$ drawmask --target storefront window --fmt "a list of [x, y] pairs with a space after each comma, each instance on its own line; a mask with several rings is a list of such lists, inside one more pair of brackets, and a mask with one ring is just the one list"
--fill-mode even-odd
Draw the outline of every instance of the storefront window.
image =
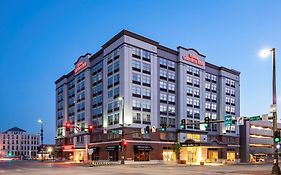
[[137, 161], [149, 161], [150, 159], [150, 151], [139, 151], [135, 150], [135, 155], [134, 160]]

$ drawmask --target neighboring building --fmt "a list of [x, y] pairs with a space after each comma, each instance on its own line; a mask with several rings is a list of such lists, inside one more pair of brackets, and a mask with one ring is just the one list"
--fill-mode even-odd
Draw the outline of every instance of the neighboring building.
[[[236, 116], [240, 116], [240, 72], [211, 64], [205, 61], [205, 56], [194, 49], [179, 46], [176, 51], [161, 45], [157, 42], [134, 33], [123, 30], [103, 45], [97, 53], [93, 54], [88, 53], [78, 58], [75, 64], [75, 69], [59, 78], [56, 82], [56, 143], [58, 152], [61, 156], [79, 161], [88, 157], [85, 150], [88, 146], [92, 153], [92, 159], [107, 160], [115, 161], [120, 160], [122, 154], [118, 147], [122, 137], [111, 130], [121, 129], [122, 119], [122, 104], [124, 101], [124, 108], [125, 138], [128, 144], [126, 151], [126, 160], [143, 161], [157, 160], [174, 161], [176, 156], [173, 148], [177, 142], [181, 144], [180, 159], [197, 163], [201, 161], [216, 162], [227, 161], [239, 161], [239, 128], [234, 126], [226, 128], [221, 124], [212, 124], [207, 130], [200, 128], [199, 124], [191, 125], [184, 129], [180, 129], [180, 123], [182, 119], [193, 123], [203, 121], [206, 116], [213, 120], [222, 120], [227, 113]], [[95, 129], [91, 136], [73, 127], [69, 133], [65, 131], [65, 122], [84, 127], [94, 123]], [[157, 132], [149, 134], [140, 134], [141, 129], [148, 125], [157, 127]], [[167, 131], [163, 132], [158, 129], [167, 126]], [[120, 101], [118, 97], [125, 99]]]
[[30, 134], [26, 133], [26, 131], [21, 129], [17, 127], [14, 127], [2, 133], [0, 133], [0, 157], [22, 157], [35, 158], [37, 154], [39, 143], [39, 136], [34, 134]]
[[[272, 121], [248, 121], [242, 126], [240, 126], [240, 133], [241, 141], [240, 139], [241, 147], [241, 162], [260, 162], [273, 161], [273, 130], [272, 132], [273, 125]], [[277, 123], [277, 126], [280, 131], [281, 128], [281, 123]]]

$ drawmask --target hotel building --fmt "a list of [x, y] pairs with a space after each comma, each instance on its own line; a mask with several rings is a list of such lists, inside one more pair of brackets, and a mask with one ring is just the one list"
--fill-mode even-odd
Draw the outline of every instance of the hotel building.
[[0, 157], [21, 157], [32, 158], [36, 158], [37, 153], [39, 144], [39, 135], [31, 134], [26, 133], [26, 131], [16, 127], [14, 127], [2, 133], [0, 133]]
[[[205, 61], [206, 56], [191, 48], [186, 48], [179, 46], [176, 50], [163, 46], [158, 42], [139, 35], [126, 30], [123, 30], [102, 46], [100, 50], [94, 54], [88, 53], [79, 57], [75, 63], [75, 68], [67, 74], [62, 76], [55, 82], [56, 86], [56, 143], [58, 154], [62, 156], [76, 161], [88, 159], [118, 161], [123, 153], [118, 147], [121, 140], [122, 123], [124, 123], [123, 134], [128, 144], [126, 149], [125, 156], [125, 161], [175, 161], [176, 157], [182, 161], [196, 163], [203, 161], [208, 162], [239, 161], [239, 128], [234, 125], [225, 128], [223, 124], [212, 124], [206, 129], [197, 123], [208, 117], [212, 120], [223, 120], [225, 115], [240, 116], [240, 71], [214, 65]], [[93, 124], [95, 128], [92, 134], [80, 130], [89, 124]], [[157, 132], [142, 134], [142, 129], [148, 126]], [[180, 126], [182, 119], [191, 124], [181, 130]], [[65, 131], [65, 122], [71, 122], [72, 126], [69, 132]]]

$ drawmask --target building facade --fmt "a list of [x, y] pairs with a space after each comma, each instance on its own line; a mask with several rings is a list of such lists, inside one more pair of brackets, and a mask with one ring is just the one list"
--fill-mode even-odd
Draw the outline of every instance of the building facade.
[[[272, 121], [247, 121], [244, 125], [240, 127], [241, 147], [241, 162], [272, 162], [273, 160], [273, 125]], [[277, 123], [277, 126], [280, 131], [281, 129], [281, 123]]]
[[39, 136], [34, 134], [30, 134], [26, 133], [26, 131], [16, 127], [14, 127], [2, 133], [0, 133], [0, 157], [14, 157], [23, 158], [23, 157], [30, 158], [36, 158], [37, 153], [39, 144]]
[[[155, 41], [131, 32], [123, 30], [103, 45], [101, 49], [95, 54], [86, 54], [78, 58], [75, 64], [75, 69], [59, 78], [56, 82], [56, 143], [59, 154], [64, 157], [78, 161], [88, 159], [118, 161], [125, 154], [125, 161], [149, 161], [156, 160], [173, 161], [177, 159], [194, 162], [207, 161], [213, 162], [224, 161], [239, 161], [239, 129], [234, 125], [225, 128], [223, 124], [212, 124], [207, 129], [200, 127], [198, 123], [204, 121], [204, 117], [209, 117], [211, 121], [223, 119], [225, 115], [240, 116], [240, 73], [234, 70], [214, 65], [205, 61], [205, 56], [194, 49], [179, 46], [176, 51], [161, 45]], [[119, 144], [122, 138], [126, 139], [127, 145], [125, 153], [119, 149]], [[95, 128], [92, 134], [88, 134], [80, 128], [87, 128], [88, 124], [93, 124]], [[72, 126], [70, 132], [65, 131], [65, 122], [70, 122]], [[143, 133], [143, 129], [148, 126], [157, 132]], [[188, 125], [184, 128], [180, 128], [180, 124], [183, 118]], [[91, 154], [86, 154], [89, 149]]]

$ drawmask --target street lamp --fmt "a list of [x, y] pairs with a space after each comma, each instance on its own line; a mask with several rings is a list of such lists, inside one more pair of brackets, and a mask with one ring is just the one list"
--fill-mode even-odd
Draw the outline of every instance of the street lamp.
[[[118, 99], [122, 105], [122, 126], [121, 124], [122, 128], [122, 142], [124, 138], [124, 122], [125, 124], [124, 119], [124, 97], [118, 97]], [[121, 164], [125, 164], [125, 160], [124, 162], [125, 158], [125, 153], [123, 149], [120, 151], [122, 152], [121, 157]]]
[[[277, 117], [276, 100], [276, 69], [275, 52], [275, 48], [271, 48], [273, 49], [265, 49], [260, 52], [260, 56], [263, 58], [267, 58], [265, 57], [269, 56], [270, 52], [272, 53], [272, 81], [273, 103], [271, 108], [273, 108], [272, 112], [273, 114], [273, 132], [274, 134], [277, 130], [278, 132], [277, 123]], [[277, 144], [273, 139], [274, 147], [274, 165], [272, 169], [272, 174], [280, 174], [280, 169], [278, 163], [278, 153]], [[273, 138], [274, 140], [274, 137]]]
[[41, 119], [39, 119], [38, 122], [39, 123], [41, 124], [40, 136], [41, 138], [41, 160], [43, 163], [43, 120]]

